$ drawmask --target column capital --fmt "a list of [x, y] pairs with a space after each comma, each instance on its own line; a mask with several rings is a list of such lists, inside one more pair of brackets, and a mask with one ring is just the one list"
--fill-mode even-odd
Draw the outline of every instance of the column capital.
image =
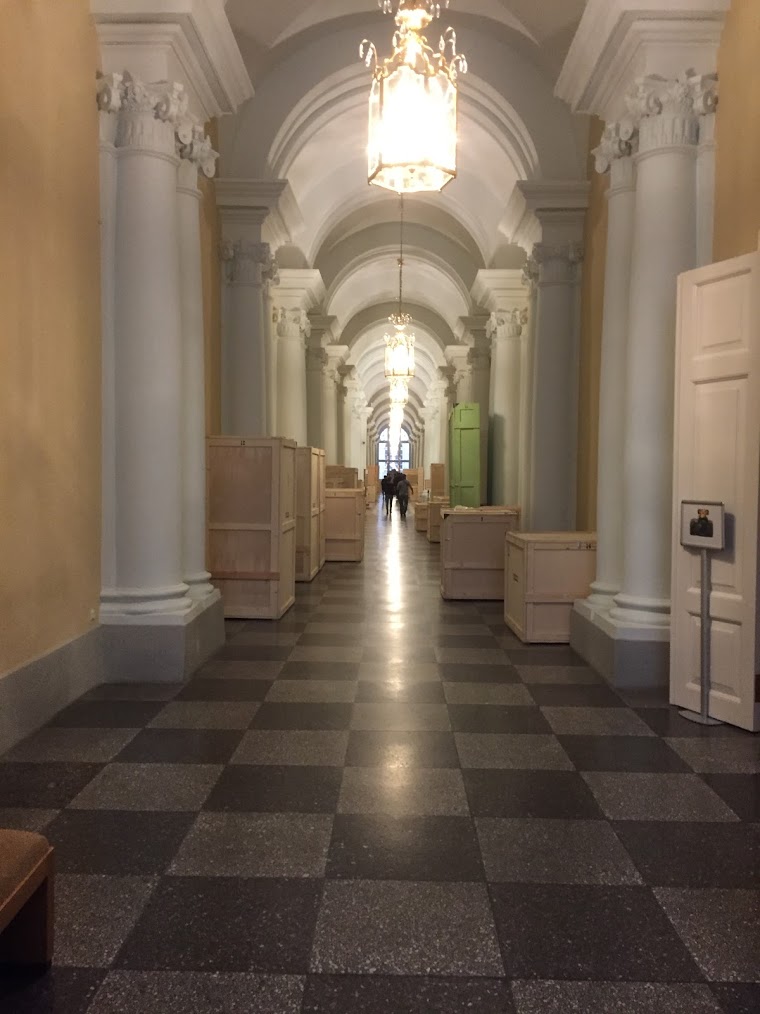
[[220, 256], [225, 268], [226, 282], [233, 285], [262, 285], [266, 274], [273, 271], [276, 267], [269, 244], [241, 239], [234, 240], [224, 239], [220, 245]]
[[187, 162], [209, 179], [215, 175], [217, 160], [220, 154], [214, 150], [210, 139], [206, 134], [203, 126], [193, 117], [189, 116], [178, 123], [176, 134], [177, 153], [183, 162]]
[[606, 124], [599, 144], [592, 152], [595, 159], [595, 168], [597, 173], [604, 174], [610, 170], [614, 162], [629, 157], [635, 153], [638, 147], [638, 130], [633, 121], [627, 119]]
[[310, 327], [308, 316], [301, 308], [281, 306], [279, 308], [275, 307], [274, 312], [277, 316], [276, 331], [278, 338], [288, 340], [299, 340], [303, 342], [310, 335]]
[[188, 120], [188, 98], [183, 85], [177, 82], [145, 82], [125, 71], [98, 76], [96, 86], [96, 100], [100, 112], [116, 116], [115, 130], [101, 131], [101, 140], [104, 133], [108, 133], [108, 139], [119, 149], [131, 149], [172, 159], [176, 159], [176, 130]]
[[528, 323], [528, 308], [525, 306], [521, 308], [515, 307], [507, 311], [496, 311], [492, 313], [488, 324], [487, 333], [492, 343], [501, 340], [516, 340], [522, 338], [523, 328]]
[[577, 279], [577, 267], [583, 260], [583, 247], [581, 243], [569, 243], [536, 243], [533, 249], [532, 257], [538, 268], [538, 287], [573, 284]]
[[642, 76], [636, 80], [626, 96], [626, 104], [632, 120], [639, 127], [639, 157], [659, 148], [695, 145], [698, 139], [697, 117], [694, 108], [695, 91], [690, 81], [690, 76], [688, 72], [675, 78], [667, 78], [657, 74]]

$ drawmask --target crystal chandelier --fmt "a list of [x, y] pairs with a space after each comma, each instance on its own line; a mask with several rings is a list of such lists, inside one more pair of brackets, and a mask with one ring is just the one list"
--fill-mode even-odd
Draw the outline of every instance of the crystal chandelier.
[[449, 27], [440, 38], [437, 52], [430, 47], [421, 33], [450, 1], [446, 0], [377, 0], [384, 14], [392, 13], [395, 4], [396, 8], [392, 55], [381, 61], [373, 43], [363, 40], [359, 54], [373, 74], [369, 105], [368, 182], [399, 193], [438, 192], [456, 175], [457, 138], [457, 76], [467, 71], [466, 57], [456, 51], [456, 33]]
[[398, 377], [390, 380], [390, 401], [392, 406], [397, 405], [403, 406], [407, 404], [408, 400], [408, 380], [404, 377]]
[[415, 356], [414, 352], [415, 336], [407, 330], [412, 320], [411, 315], [403, 311], [403, 253], [404, 231], [404, 203], [402, 194], [400, 201], [400, 246], [398, 262], [399, 268], [399, 287], [398, 310], [388, 318], [393, 330], [384, 335], [385, 347], [385, 376], [390, 380], [401, 378], [407, 382], [415, 373]]

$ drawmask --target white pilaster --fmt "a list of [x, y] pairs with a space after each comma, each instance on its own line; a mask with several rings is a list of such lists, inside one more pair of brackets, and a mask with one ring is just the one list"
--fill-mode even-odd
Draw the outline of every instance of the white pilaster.
[[116, 135], [118, 189], [115, 222], [115, 261], [114, 338], [116, 357], [114, 412], [115, 502], [118, 506], [115, 529], [115, 563], [112, 586], [102, 588], [101, 615], [104, 620], [123, 616], [184, 612], [192, 606], [182, 576], [182, 365], [177, 190], [176, 123], [187, 112], [181, 85], [146, 84], [124, 74]]
[[696, 207], [697, 211], [696, 234], [696, 266], [703, 266], [713, 262], [713, 243], [715, 188], [715, 160], [716, 156], [715, 133], [716, 110], [718, 99], [718, 82], [716, 74], [708, 74], [690, 78], [694, 102], [694, 111], [698, 118], [698, 134], [699, 140], [696, 164]]
[[694, 267], [696, 256], [695, 172], [697, 125], [689, 82], [650, 76], [639, 81], [629, 96], [629, 110], [639, 123], [639, 151], [637, 155], [636, 210], [631, 269], [625, 415], [623, 582], [610, 617], [619, 621], [667, 628], [669, 624], [674, 358], [677, 274]]
[[626, 366], [629, 320], [629, 300], [635, 209], [635, 167], [632, 155], [639, 141], [632, 125], [615, 123], [606, 126], [600, 147], [595, 151], [597, 172], [609, 172], [608, 215], [600, 373], [597, 504], [597, 532], [596, 577], [588, 600], [593, 604], [609, 608], [613, 598], [620, 590], [623, 572], [623, 523], [624, 507], [623, 464], [625, 448], [625, 426]]
[[348, 353], [348, 347], [340, 345], [326, 345], [325, 350], [326, 359], [322, 372], [322, 429], [327, 463], [336, 465], [339, 461], [339, 402], [338, 391], [341, 380], [339, 369], [343, 364]]

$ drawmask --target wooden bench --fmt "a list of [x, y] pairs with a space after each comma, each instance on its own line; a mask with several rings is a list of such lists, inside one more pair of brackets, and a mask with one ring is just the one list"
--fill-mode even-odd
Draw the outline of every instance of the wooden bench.
[[53, 911], [54, 877], [53, 848], [43, 836], [31, 832], [0, 829], [0, 964], [50, 965], [53, 954]]

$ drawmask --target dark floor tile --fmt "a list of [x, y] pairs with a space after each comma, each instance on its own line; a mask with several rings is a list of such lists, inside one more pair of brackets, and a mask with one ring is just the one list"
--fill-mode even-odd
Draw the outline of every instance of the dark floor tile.
[[562, 665], [567, 666], [585, 666], [586, 662], [567, 645], [526, 646], [518, 648], [510, 648], [508, 652], [512, 664], [526, 666]]
[[69, 763], [0, 763], [0, 806], [57, 809], [65, 807], [103, 768], [103, 764]]
[[166, 870], [194, 819], [193, 813], [174, 813], [66, 810], [58, 815], [44, 832], [56, 850], [55, 858], [57, 870], [63, 873], [122, 875], [161, 874]]
[[347, 753], [345, 762], [346, 766], [357, 766], [361, 767], [380, 766], [388, 769], [413, 767], [418, 768], [459, 768], [459, 759], [453, 734], [446, 732], [355, 731], [350, 733]]
[[58, 713], [49, 724], [54, 727], [97, 728], [142, 728], [165, 706], [163, 701], [128, 701], [78, 700]]
[[214, 811], [287, 812], [312, 813], [335, 813], [341, 784], [342, 769], [335, 767], [301, 766], [255, 766], [239, 764], [226, 768], [205, 803], [203, 809]]
[[490, 886], [491, 898], [507, 976], [516, 979], [639, 981], [701, 981], [699, 970], [648, 888], [587, 885], [543, 885], [506, 884]]
[[117, 970], [108, 973], [89, 1014], [234, 1014], [300, 1014], [304, 980], [297, 976], [273, 975], [260, 975], [249, 973], [220, 973]]
[[209, 679], [239, 679], [272, 681], [277, 678], [285, 663], [281, 661], [212, 660], [206, 663], [196, 672], [196, 678]]
[[222, 764], [228, 762], [242, 739], [243, 730], [208, 729], [170, 729], [143, 729], [121, 752], [116, 759], [120, 762], [159, 763], [181, 763]]
[[615, 823], [615, 830], [647, 883], [652, 886], [749, 888], [760, 887], [760, 825], [740, 824], [673, 822], [622, 822]]
[[216, 657], [217, 660], [226, 661], [286, 661], [290, 655], [292, 648], [288, 646], [257, 645], [228, 643], [219, 653]]
[[530, 691], [537, 705], [544, 706], [621, 707], [621, 699], [612, 689], [604, 685], [590, 684], [549, 684], [538, 683], [530, 685]]
[[443, 662], [438, 666], [442, 682], [476, 682], [483, 683], [487, 682], [502, 683], [521, 683], [521, 678], [513, 665], [492, 665], [488, 664], [470, 665]]
[[379, 681], [359, 681], [356, 699], [356, 703], [445, 703], [443, 685], [439, 682], [430, 681], [426, 682], [402, 682], [391, 680], [385, 682]]
[[337, 815], [334, 821], [332, 840], [328, 854], [327, 877], [332, 879], [444, 881], [468, 881], [485, 879], [474, 827], [469, 817], [399, 817], [365, 815]]
[[701, 778], [734, 811], [741, 820], [745, 821], [756, 822], [760, 821], [760, 775], [724, 774], [704, 774]]
[[176, 700], [192, 701], [263, 701], [271, 685], [270, 681], [262, 680], [212, 678], [207, 679], [197, 678], [190, 681], [181, 692], [177, 695]]
[[314, 623], [332, 622], [361, 623], [370, 618], [365, 611], [348, 610], [341, 607], [334, 607], [334, 611], [327, 609], [318, 609], [312, 612], [309, 616], [309, 622]]
[[318, 662], [294, 661], [285, 663], [278, 677], [284, 680], [303, 680], [307, 679], [322, 680], [347, 680], [354, 681], [358, 679], [359, 663], [333, 662]]
[[390, 665], [398, 661], [410, 665], [418, 663], [436, 663], [436, 655], [433, 648], [428, 644], [416, 642], [405, 642], [396, 646], [393, 642], [381, 644], [379, 643], [365, 646], [362, 661], [366, 663], [380, 662], [386, 658]]
[[404, 1014], [460, 1014], [469, 1010], [476, 1014], [513, 1014], [514, 1009], [508, 984], [500, 979], [432, 978], [420, 976], [350, 976], [313, 975], [307, 979], [302, 1014]]
[[756, 1014], [760, 1007], [760, 984], [754, 983], [728, 984], [713, 984], [711, 988], [721, 1004], [724, 1014]]
[[672, 706], [659, 708], [647, 707], [635, 708], [636, 712], [651, 729], [660, 736], [667, 737], [709, 738], [730, 736], [745, 737], [751, 735], [730, 725], [723, 725], [707, 727], [698, 725], [680, 716], [678, 708]]
[[322, 885], [310, 880], [290, 880], [226, 878], [187, 878], [171, 877], [161, 882], [114, 963], [118, 968], [214, 971], [254, 971], [296, 974], [304, 973], [307, 969]]
[[722, 1014], [708, 985], [698, 983], [595, 982], [530, 981], [513, 981], [512, 988], [517, 1014]]
[[481, 705], [449, 705], [449, 713], [452, 727], [455, 732], [500, 733], [551, 733], [551, 729], [538, 707], [521, 706]]
[[473, 769], [462, 771], [472, 815], [479, 817], [538, 817], [568, 819], [601, 819], [602, 814], [592, 794], [580, 775], [574, 772], [559, 771], [488, 770]]
[[253, 729], [339, 730], [349, 729], [352, 712], [352, 705], [348, 704], [294, 703], [264, 702], [259, 709], [250, 726]]
[[102, 684], [94, 688], [82, 697], [81, 700], [114, 700], [165, 701], [173, 699], [181, 689], [182, 684], [162, 682], [164, 683], [112, 683]]
[[336, 633], [327, 633], [321, 634], [309, 633], [305, 633], [299, 636], [298, 643], [299, 646], [324, 647], [331, 647], [352, 646], [356, 644], [357, 640], [356, 635], [349, 633], [340, 634]]
[[485, 649], [499, 647], [493, 635], [445, 635], [440, 635], [435, 638], [436, 644], [442, 647]]
[[8, 1014], [85, 1014], [105, 974], [105, 969], [53, 967], [43, 974], [37, 969], [30, 971], [4, 969], [0, 975], [0, 1009]]
[[634, 736], [607, 736], [559, 735], [558, 739], [578, 770], [617, 772], [687, 772], [691, 770], [673, 750], [659, 738]]

